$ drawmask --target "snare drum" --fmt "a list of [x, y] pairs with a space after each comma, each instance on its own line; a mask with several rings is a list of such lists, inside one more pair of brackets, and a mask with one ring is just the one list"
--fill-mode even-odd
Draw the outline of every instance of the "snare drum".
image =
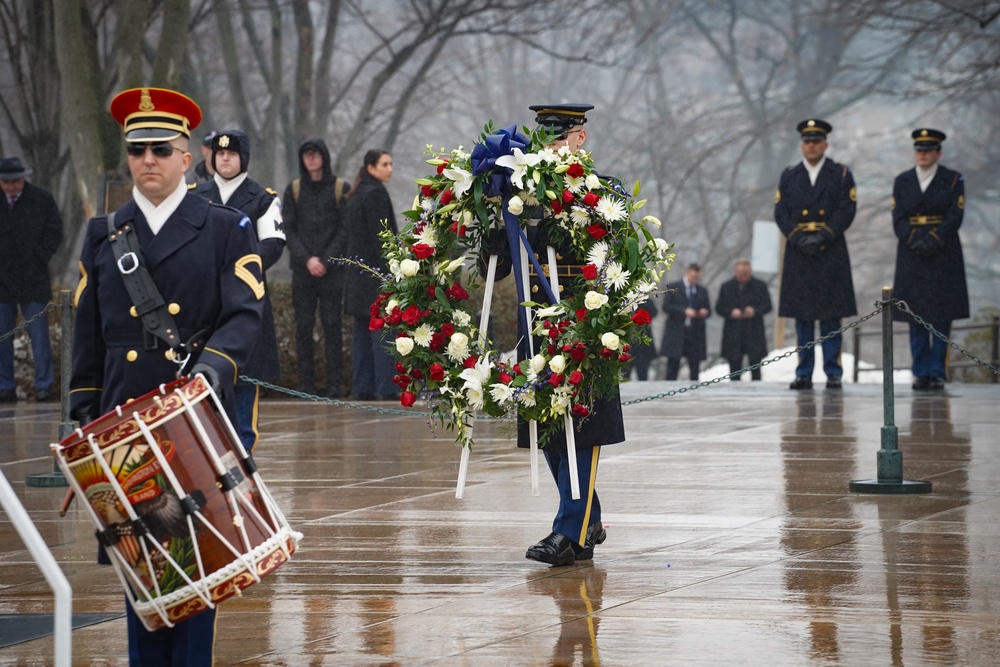
[[251, 457], [246, 453], [215, 393], [201, 375], [177, 380], [120, 407], [51, 446], [59, 465], [96, 525], [98, 538], [107, 551], [136, 613], [148, 630], [170, 627], [246, 589], [289, 559], [302, 535], [293, 531], [261, 480]]

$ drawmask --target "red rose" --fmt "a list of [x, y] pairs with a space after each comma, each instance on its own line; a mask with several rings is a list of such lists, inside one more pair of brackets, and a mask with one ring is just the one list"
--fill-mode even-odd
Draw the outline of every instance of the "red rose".
[[450, 339], [450, 338], [454, 333], [454, 328], [453, 324], [449, 323], [444, 323], [441, 327], [441, 331], [442, 335]]
[[457, 280], [447, 292], [448, 297], [455, 301], [461, 301], [469, 298], [469, 294], [461, 285]]
[[405, 373], [406, 371], [405, 366], [401, 363], [396, 362], [395, 366], [395, 370], [399, 373]]
[[564, 378], [563, 374], [553, 374], [548, 381], [553, 387], [558, 387], [562, 383]]
[[608, 233], [604, 228], [604, 227], [598, 224], [594, 224], [586, 227], [587, 231], [593, 239], [599, 240]]
[[371, 317], [378, 317], [380, 310], [380, 305], [377, 300], [371, 304], [369, 308], [369, 313]]
[[414, 326], [418, 324], [420, 319], [420, 309], [415, 305], [410, 305], [402, 314], [401, 318], [404, 323], [410, 326]]
[[611, 357], [614, 353], [613, 351], [607, 348], [603, 348], [600, 353], [601, 356], [606, 359], [610, 359]]
[[398, 385], [401, 389], [405, 389], [409, 384], [411, 380], [407, 375], [398, 375], [393, 377], [393, 382]]
[[441, 206], [445, 206], [452, 200], [453, 196], [452, 190], [450, 188], [446, 188], [442, 193], [439, 201]]
[[588, 315], [588, 312], [586, 308], [581, 308], [576, 310], [576, 316], [578, 321], [582, 322], [586, 320]]
[[562, 196], [562, 201], [566, 203], [570, 203], [570, 202], [574, 201], [575, 197], [573, 193], [568, 189], [564, 189]]
[[414, 254], [418, 259], [425, 259], [434, 254], [434, 250], [435, 249], [423, 243], [416, 243], [411, 247]]
[[401, 320], [401, 316], [402, 314], [399, 306], [395, 306], [392, 310], [389, 318], [390, 324], [397, 325]]
[[618, 360], [619, 362], [624, 363], [630, 361], [632, 357], [632, 355], [628, 353], [623, 353], [619, 355]]
[[429, 350], [436, 352], [440, 351], [443, 347], [445, 342], [444, 336], [440, 333], [433, 333], [432, 336], [431, 341], [429, 345]]
[[559, 331], [558, 327], [553, 327], [548, 330], [548, 337], [552, 339], [556, 339], [559, 335]]
[[585, 279], [589, 281], [596, 279], [598, 274], [598, 270], [595, 264], [587, 264], [582, 267], [582, 274]]
[[586, 205], [591, 207], [595, 206], [599, 200], [599, 196], [593, 192], [589, 192], [584, 196], [583, 201]]
[[548, 344], [546, 349], [549, 356], [553, 356], [555, 355], [557, 351], [557, 347], [553, 344], [549, 343], [551, 344]]
[[436, 190], [433, 186], [429, 185], [422, 185], [421, 188], [421, 194], [425, 197], [431, 197], [435, 194]]
[[463, 360], [463, 366], [466, 368], [473, 368], [478, 361], [478, 357], [469, 355], [470, 356]]
[[419, 380], [423, 378], [423, 372], [419, 369], [415, 368], [411, 371], [410, 375], [411, 375], [413, 379]]
[[459, 221], [454, 221], [449, 228], [452, 232], [461, 237], [465, 237], [467, 234], [467, 227], [464, 225], [459, 225]]
[[429, 298], [434, 299], [436, 296], [436, 285], [428, 285], [426, 288], [426, 292]]
[[634, 323], [638, 326], [649, 324], [651, 322], [651, 318], [650, 314], [646, 310], [639, 308], [633, 314], [631, 318]]
[[551, 207], [554, 215], [559, 215], [563, 210], [563, 206], [561, 202], [555, 200], [551, 202]]
[[442, 365], [438, 363], [432, 363], [428, 369], [428, 373], [430, 380], [437, 382], [441, 381], [444, 377], [445, 373], [444, 369]]
[[405, 407], [409, 407], [413, 406], [416, 400], [416, 396], [412, 392], [404, 391], [400, 397], [400, 403]]
[[575, 361], [582, 361], [586, 356], [586, 347], [581, 343], [574, 346], [570, 352], [570, 357]]
[[420, 317], [421, 319], [429, 317], [431, 315], [431, 311], [428, 309], [424, 309], [420, 311]]
[[438, 174], [442, 174], [445, 169], [448, 168], [447, 159], [446, 161], [445, 159], [443, 164], [437, 166], [436, 173]]
[[376, 331], [382, 328], [385, 324], [385, 320], [381, 318], [375, 317], [370, 317], [369, 330], [372, 331]]
[[578, 385], [582, 381], [583, 377], [582, 372], [578, 370], [574, 370], [571, 374], [568, 382], [572, 385]]
[[409, 334], [403, 331], [399, 331], [396, 335], [396, 338], [408, 338]]
[[508, 384], [511, 382], [512, 378], [510, 374], [504, 371], [501, 371], [498, 376], [499, 381], [504, 384]]
[[584, 168], [582, 164], [578, 163], [573, 163], [566, 172], [569, 176], [574, 178], [578, 178], [584, 175]]
[[581, 405], [573, 405], [572, 410], [573, 414], [581, 417], [585, 417], [589, 415], [589, 410], [585, 407]]

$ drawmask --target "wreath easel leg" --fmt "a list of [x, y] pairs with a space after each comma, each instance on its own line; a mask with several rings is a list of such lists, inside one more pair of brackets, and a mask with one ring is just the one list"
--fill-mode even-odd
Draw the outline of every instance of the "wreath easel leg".
[[[567, 412], [564, 416], [565, 437], [567, 449], [567, 464], [569, 469], [571, 492], [572, 499], [576, 500], [580, 498], [580, 493], [575, 442], [575, 434], [571, 412]], [[557, 260], [555, 249], [551, 246], [547, 246], [547, 256], [550, 284], [554, 295], [559, 299], [559, 281]]]

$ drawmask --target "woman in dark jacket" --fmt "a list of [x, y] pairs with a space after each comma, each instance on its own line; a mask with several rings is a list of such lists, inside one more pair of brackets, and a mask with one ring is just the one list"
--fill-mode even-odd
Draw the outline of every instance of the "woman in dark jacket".
[[[398, 232], [391, 200], [384, 184], [390, 180], [392, 173], [392, 158], [387, 152], [375, 149], [368, 151], [351, 190], [346, 212], [348, 236], [348, 256], [386, 274], [389, 267], [382, 255], [379, 234], [386, 227], [394, 233]], [[381, 332], [369, 331], [370, 308], [379, 293], [380, 280], [368, 271], [360, 271], [358, 275], [351, 275], [346, 282], [345, 312], [354, 317], [352, 352], [352, 390], [354, 398], [361, 400], [397, 400], [399, 391], [392, 381], [394, 373], [394, 359], [384, 347]]]

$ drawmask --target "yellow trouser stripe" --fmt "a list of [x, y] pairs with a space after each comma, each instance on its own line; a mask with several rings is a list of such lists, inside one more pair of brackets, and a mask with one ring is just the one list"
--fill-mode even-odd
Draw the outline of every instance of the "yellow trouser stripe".
[[600, 452], [600, 446], [594, 446], [588, 485], [587, 505], [580, 535], [578, 537], [577, 544], [584, 546], [586, 541], [587, 531], [589, 526], [597, 472], [598, 463]]

